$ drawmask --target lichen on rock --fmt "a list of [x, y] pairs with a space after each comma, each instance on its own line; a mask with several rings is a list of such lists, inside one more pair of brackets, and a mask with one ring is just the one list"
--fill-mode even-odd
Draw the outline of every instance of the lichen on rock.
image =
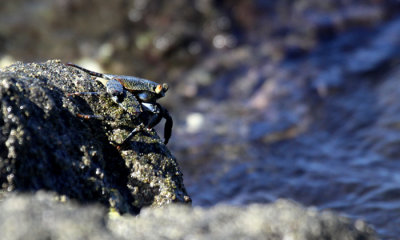
[[[26, 63], [19, 62], [0, 71], [0, 99], [1, 103], [0, 120], [0, 178], [1, 188], [4, 192], [13, 191], [36, 191], [40, 189], [48, 190], [84, 202], [98, 202], [122, 212], [137, 213], [143, 206], [158, 206], [173, 202], [190, 202], [183, 183], [182, 174], [174, 157], [162, 142], [155, 131], [137, 133], [119, 152], [111, 142], [123, 139], [141, 120], [128, 115], [105, 95], [68, 97], [67, 93], [74, 92], [105, 91], [104, 86], [88, 75], [77, 70], [66, 66], [57, 59], [41, 63]], [[105, 120], [91, 119], [87, 120], [77, 117], [76, 113], [108, 116]]]

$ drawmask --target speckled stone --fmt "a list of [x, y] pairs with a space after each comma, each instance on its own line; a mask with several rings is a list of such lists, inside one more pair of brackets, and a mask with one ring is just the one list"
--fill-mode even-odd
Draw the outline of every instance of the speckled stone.
[[[92, 77], [78, 70], [64, 65], [58, 59], [41, 63], [26, 63], [19, 62], [4, 69], [0, 73], [0, 182], [2, 191], [35, 191], [41, 189], [57, 192], [60, 196], [64, 196], [84, 202], [99, 202], [120, 212], [137, 213], [143, 206], [159, 206], [173, 202], [191, 202], [183, 184], [183, 177], [175, 158], [166, 147], [155, 131], [137, 133], [119, 152], [113, 143], [119, 142], [127, 136], [132, 129], [143, 121], [139, 117], [128, 115], [106, 95], [94, 96], [67, 96], [67, 93], [84, 91], [86, 92], [105, 91], [104, 86]], [[106, 120], [91, 119], [87, 120], [77, 117], [76, 113], [85, 114], [94, 114], [104, 116]]]
[[279, 200], [271, 204], [254, 204], [242, 207], [219, 205], [211, 208], [191, 207], [176, 204], [172, 204], [161, 208], [145, 208], [139, 216], [113, 214], [107, 213], [106, 209], [96, 204], [82, 206], [72, 201], [63, 201], [55, 195], [40, 191], [34, 194], [26, 194], [20, 195], [10, 194], [0, 202], [0, 229], [2, 238], [10, 240], [17, 239], [152, 239], [229, 239], [308, 240], [372, 240], [377, 239], [376, 235], [365, 222], [358, 220], [354, 222], [330, 212], [320, 212], [312, 208], [306, 208], [293, 202], [285, 200]]

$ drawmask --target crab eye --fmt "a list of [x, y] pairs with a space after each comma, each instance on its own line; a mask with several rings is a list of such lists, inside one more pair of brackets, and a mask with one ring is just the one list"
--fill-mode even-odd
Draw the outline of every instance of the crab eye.
[[160, 85], [156, 85], [158, 86], [155, 88], [155, 93], [159, 94], [163, 89], [164, 88]]
[[163, 83], [162, 87], [164, 92], [165, 92], [169, 89], [169, 85], [167, 83]]

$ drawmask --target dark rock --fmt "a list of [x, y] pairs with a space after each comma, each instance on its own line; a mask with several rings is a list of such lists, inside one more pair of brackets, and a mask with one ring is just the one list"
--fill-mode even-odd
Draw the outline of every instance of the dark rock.
[[[18, 63], [8, 67], [0, 72], [0, 98], [1, 102], [0, 123], [0, 182], [2, 191], [33, 191], [44, 189], [84, 202], [99, 202], [123, 212], [135, 213], [143, 206], [156, 206], [174, 202], [185, 202], [190, 201], [183, 184], [182, 174], [175, 159], [155, 132], [139, 132], [119, 151], [110, 142], [121, 142], [134, 126], [140, 124], [141, 120], [125, 113], [105, 95], [97, 96], [67, 97], [65, 93], [87, 91], [105, 91], [104, 87], [90, 78], [90, 76], [75, 69], [66, 66], [56, 60], [43, 63]], [[86, 120], [76, 117], [77, 113], [108, 116], [107, 120]]]
[[72, 202], [57, 203], [56, 196], [42, 192], [38, 192], [34, 195], [14, 195], [10, 196], [0, 203], [0, 230], [4, 239], [107, 239], [247, 239], [277, 239], [311, 240], [315, 239], [344, 240], [360, 239], [369, 240], [376, 239], [372, 230], [362, 221], [351, 222], [346, 218], [337, 216], [330, 212], [319, 212], [313, 208], [308, 209], [290, 201], [280, 200], [272, 204], [260, 205], [255, 204], [244, 207], [240, 207], [219, 205], [208, 209], [203, 209], [199, 207], [192, 208], [180, 205], [170, 205], [164, 208], [152, 209], [145, 209], [138, 218], [130, 215], [106, 214], [105, 209], [98, 205], [80, 206]]

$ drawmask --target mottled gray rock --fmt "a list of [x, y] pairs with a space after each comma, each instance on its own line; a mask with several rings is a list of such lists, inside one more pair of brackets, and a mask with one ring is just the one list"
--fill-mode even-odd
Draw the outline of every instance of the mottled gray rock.
[[39, 192], [34, 195], [10, 196], [0, 203], [0, 231], [4, 239], [132, 239], [264, 239], [279, 240], [283, 239], [302, 240], [324, 239], [335, 240], [367, 240], [376, 239], [372, 230], [362, 221], [351, 222], [347, 219], [328, 212], [319, 212], [314, 209], [307, 209], [295, 203], [284, 200], [280, 200], [272, 204], [241, 207], [218, 205], [212, 208], [206, 209], [198, 207], [193, 208], [186, 206], [173, 204], [163, 208], [153, 209], [149, 208], [144, 210], [137, 218], [128, 214], [124, 215], [106, 214], [106, 210], [98, 205], [92, 205], [80, 206], [72, 202], [57, 203], [55, 195]]
[[75, 203], [65, 203], [58, 202], [58, 198], [56, 194], [51, 194], [40, 191], [33, 195], [23, 195], [17, 196], [13, 195], [9, 198], [3, 199], [0, 203], [0, 229], [2, 239], [60, 239], [113, 239], [112, 234], [106, 228], [105, 223], [106, 209], [99, 206], [100, 205], [79, 206]]
[[[105, 91], [103, 85], [91, 79], [90, 76], [55, 60], [42, 63], [18, 63], [8, 67], [0, 72], [0, 99], [1, 103], [0, 120], [0, 179], [1, 189], [5, 191], [35, 191], [41, 189], [49, 190], [83, 202], [99, 202], [123, 212], [137, 212], [143, 206], [157, 206], [173, 202], [190, 202], [183, 184], [183, 179], [176, 160], [154, 131], [137, 133], [119, 152], [111, 142], [121, 142], [133, 127], [137, 126], [142, 119], [134, 118], [123, 111], [105, 95], [101, 96], [67, 97], [66, 93], [85, 91]], [[76, 117], [77, 113], [108, 116], [107, 120], [102, 121], [93, 119], [87, 120]]]
[[241, 207], [218, 205], [209, 209], [195, 208], [190, 208], [183, 206], [173, 205], [163, 209], [150, 209], [143, 211], [137, 220], [131, 217], [120, 218], [109, 222], [110, 229], [117, 235], [127, 239], [134, 234], [139, 239], [272, 239], [312, 240], [317, 239], [343, 240], [358, 239], [374, 239], [373, 232], [363, 221], [352, 223], [347, 219], [328, 212], [319, 213], [314, 209], [307, 209], [293, 202], [285, 200], [279, 200], [272, 204], [262, 205], [255, 204]]

